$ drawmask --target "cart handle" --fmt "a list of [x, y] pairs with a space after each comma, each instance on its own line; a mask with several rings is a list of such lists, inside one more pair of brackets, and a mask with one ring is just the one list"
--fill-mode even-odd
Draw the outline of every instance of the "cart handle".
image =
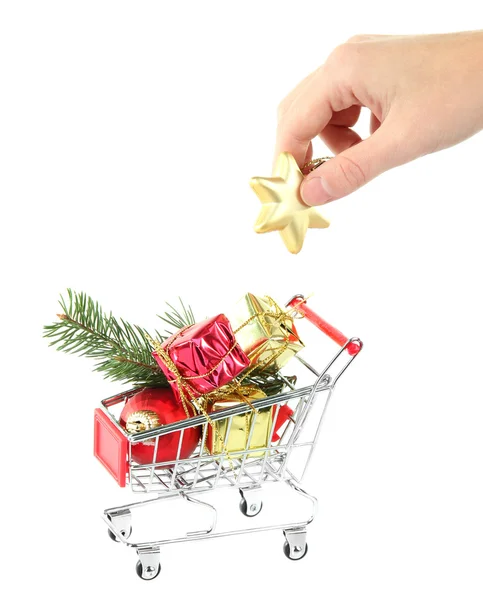
[[307, 306], [305, 297], [297, 295], [286, 305], [298, 312], [306, 318], [313, 324], [341, 347], [345, 346], [349, 355], [353, 356], [359, 353], [362, 347], [360, 343], [356, 341], [350, 341], [343, 333], [328, 323]]

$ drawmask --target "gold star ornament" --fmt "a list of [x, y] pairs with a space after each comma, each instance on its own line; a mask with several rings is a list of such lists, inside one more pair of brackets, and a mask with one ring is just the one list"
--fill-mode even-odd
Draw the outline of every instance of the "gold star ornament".
[[262, 207], [254, 228], [257, 233], [264, 233], [278, 230], [285, 245], [290, 252], [296, 254], [300, 252], [308, 228], [327, 228], [330, 223], [315, 208], [304, 205], [300, 193], [300, 186], [304, 178], [303, 174], [292, 155], [286, 152], [282, 152], [277, 160], [272, 178], [255, 177], [250, 180], [250, 184], [262, 203]]

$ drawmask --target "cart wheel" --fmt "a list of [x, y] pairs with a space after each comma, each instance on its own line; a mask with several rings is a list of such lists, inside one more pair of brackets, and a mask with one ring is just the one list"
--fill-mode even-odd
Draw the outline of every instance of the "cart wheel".
[[159, 574], [161, 570], [161, 566], [159, 562], [156, 568], [148, 565], [143, 573], [143, 567], [141, 561], [138, 561], [136, 565], [136, 572], [139, 577], [144, 580], [152, 580], [156, 578]]
[[248, 517], [253, 517], [257, 515], [261, 512], [263, 505], [263, 501], [256, 503], [252, 502], [249, 506], [244, 496], [242, 498], [239, 505], [241, 513]]
[[[130, 536], [132, 532], [132, 527], [129, 527], [129, 529], [127, 532], [121, 529], [121, 533], [124, 539], [128, 539]], [[108, 534], [111, 540], [112, 540], [117, 543], [120, 541], [114, 533], [108, 528]]]
[[305, 557], [308, 551], [308, 544], [306, 543], [304, 548], [300, 546], [293, 546], [292, 556], [291, 554], [291, 550], [289, 542], [285, 540], [284, 544], [283, 549], [285, 556], [291, 560], [300, 560]]

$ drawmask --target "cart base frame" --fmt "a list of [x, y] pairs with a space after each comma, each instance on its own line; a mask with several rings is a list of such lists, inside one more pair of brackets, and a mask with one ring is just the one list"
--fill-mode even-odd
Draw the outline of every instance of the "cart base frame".
[[[284, 481], [293, 491], [307, 500], [310, 506], [310, 515], [305, 521], [285, 522], [264, 526], [216, 531], [218, 511], [213, 504], [200, 500], [180, 491], [176, 496], [186, 501], [205, 507], [211, 518], [210, 526], [205, 530], [189, 532], [183, 536], [146, 542], [131, 542], [130, 538], [132, 531], [132, 516], [131, 511], [166, 500], [165, 496], [156, 497], [114, 508], [106, 509], [103, 514], [103, 519], [107, 525], [109, 535], [112, 539], [136, 550], [139, 559], [136, 568], [137, 573], [142, 579], [149, 580], [154, 579], [160, 572], [160, 548], [165, 545], [190, 541], [212, 539], [230, 536], [267, 531], [282, 530], [285, 538], [283, 549], [286, 556], [292, 560], [299, 560], [305, 556], [308, 548], [306, 539], [307, 527], [315, 518], [317, 511], [317, 499], [308, 493], [292, 480]], [[241, 496], [240, 509], [243, 514], [248, 517], [253, 517], [259, 514], [263, 506], [261, 487], [245, 489], [239, 488], [239, 492]]]

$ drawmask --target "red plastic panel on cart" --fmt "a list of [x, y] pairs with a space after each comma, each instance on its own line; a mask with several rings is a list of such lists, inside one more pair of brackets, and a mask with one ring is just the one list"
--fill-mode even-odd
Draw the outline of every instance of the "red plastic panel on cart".
[[101, 409], [96, 408], [94, 418], [94, 455], [100, 461], [121, 487], [125, 487], [126, 483], [126, 477], [128, 466], [127, 454], [128, 448], [128, 441], [110, 420], [109, 418]]

